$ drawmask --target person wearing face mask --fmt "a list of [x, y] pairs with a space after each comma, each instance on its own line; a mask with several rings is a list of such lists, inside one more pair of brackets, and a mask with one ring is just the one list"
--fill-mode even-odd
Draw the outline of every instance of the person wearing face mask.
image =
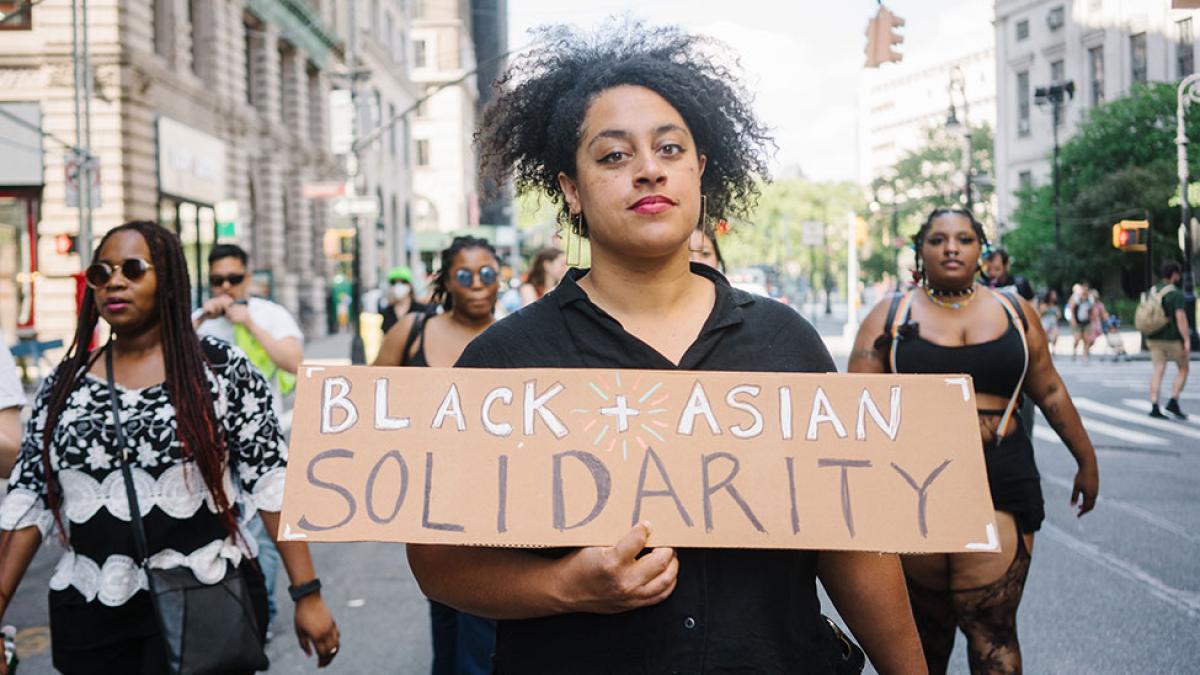
[[933, 211], [913, 239], [916, 251], [918, 287], [880, 302], [862, 323], [850, 358], [849, 371], [863, 373], [965, 373], [973, 377], [984, 459], [1003, 553], [963, 553], [902, 556], [912, 606], [930, 674], [945, 673], [958, 629], [966, 634], [972, 675], [1022, 672], [1022, 663], [1016, 628], [1016, 615], [1029, 568], [1034, 538], [1044, 519], [1044, 503], [1031, 440], [1015, 411], [1022, 392], [1034, 401], [1075, 458], [1077, 468], [1071, 500], [1080, 517], [1093, 509], [1100, 484], [1095, 452], [1063, 381], [1053, 366], [1044, 332], [1032, 305], [1017, 293], [989, 288], [975, 279], [986, 237], [982, 225], [964, 208], [940, 208]]
[[[589, 34], [566, 26], [543, 28], [534, 47], [516, 59], [482, 118], [478, 139], [483, 175], [501, 186], [513, 178], [519, 189], [544, 193], [559, 206], [559, 223], [590, 241], [591, 268], [569, 270], [554, 290], [488, 329], [466, 348], [455, 367], [494, 368], [613, 368], [708, 371], [832, 372], [836, 367], [815, 329], [794, 311], [774, 301], [737, 290], [716, 270], [689, 260], [689, 238], [700, 223], [746, 214], [766, 170], [770, 135], [751, 110], [750, 98], [723, 59], [730, 49], [713, 39], [616, 19]], [[897, 556], [845, 551], [759, 550], [649, 546], [652, 526], [643, 520], [610, 545], [563, 549], [523, 549], [409, 544], [410, 566], [427, 596], [466, 612], [497, 619], [496, 674], [702, 673], [755, 672], [832, 675], [844, 657], [821, 613], [816, 584], [818, 576], [880, 673], [921, 673], [924, 667]]]
[[[373, 366], [446, 367], [453, 365], [470, 341], [492, 325], [499, 288], [499, 263], [493, 247], [484, 239], [462, 236], [454, 239], [451, 246], [441, 252], [441, 267], [435, 276], [430, 306], [444, 309], [444, 313], [409, 313], [388, 333]], [[432, 675], [485, 675], [492, 672], [492, 654], [495, 642], [495, 622], [488, 619], [458, 611], [444, 604], [430, 600], [430, 613], [434, 658]]]
[[385, 305], [380, 312], [383, 318], [382, 325], [382, 331], [386, 334], [401, 318], [410, 313], [425, 313], [428, 309], [426, 305], [417, 301], [414, 287], [412, 283], [412, 271], [406, 266], [399, 266], [391, 269], [388, 275], [389, 287], [384, 301]]

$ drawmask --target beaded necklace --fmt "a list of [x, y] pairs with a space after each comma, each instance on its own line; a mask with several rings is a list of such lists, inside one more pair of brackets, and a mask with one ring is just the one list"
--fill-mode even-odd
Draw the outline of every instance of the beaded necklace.
[[[928, 298], [935, 304], [941, 307], [953, 310], [958, 310], [963, 308], [972, 302], [976, 294], [976, 288], [974, 283], [965, 289], [947, 290], [934, 289], [926, 283], [922, 285]], [[944, 300], [941, 298], [956, 298], [953, 300]]]

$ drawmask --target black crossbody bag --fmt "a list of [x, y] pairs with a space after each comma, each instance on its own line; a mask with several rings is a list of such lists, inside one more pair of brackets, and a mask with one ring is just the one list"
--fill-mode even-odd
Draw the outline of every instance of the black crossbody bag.
[[230, 567], [221, 581], [215, 584], [202, 583], [188, 568], [154, 569], [150, 567], [147, 541], [129, 462], [129, 451], [125, 439], [113, 373], [112, 347], [110, 343], [105, 353], [108, 388], [112, 402], [116, 441], [121, 459], [121, 467], [129, 505], [138, 563], [145, 572], [167, 658], [167, 671], [173, 675], [194, 675], [264, 670], [269, 666], [246, 583], [239, 568]]

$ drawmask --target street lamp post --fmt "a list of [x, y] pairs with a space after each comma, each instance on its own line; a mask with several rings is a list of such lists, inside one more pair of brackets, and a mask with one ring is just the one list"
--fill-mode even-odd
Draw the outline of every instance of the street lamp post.
[[[951, 71], [950, 83], [948, 89], [948, 97], [950, 102], [946, 125], [947, 131], [953, 133], [961, 128], [961, 160], [963, 176], [963, 200], [965, 207], [969, 212], [973, 212], [972, 179], [971, 134], [969, 123], [969, 107], [966, 91], [965, 78], [960, 67], [956, 65]], [[959, 121], [954, 100], [955, 89], [958, 91], [962, 109], [962, 121]]]
[[1189, 176], [1187, 149], [1188, 140], [1185, 125], [1185, 114], [1188, 103], [1200, 102], [1200, 92], [1197, 87], [1200, 82], [1200, 74], [1193, 74], [1184, 79], [1178, 87], [1177, 106], [1177, 164], [1181, 195], [1181, 219], [1184, 230], [1183, 245], [1184, 262], [1182, 272], [1182, 281], [1189, 331], [1189, 341], [1193, 348], [1199, 347], [1195, 322], [1196, 300], [1193, 264], [1191, 211], [1188, 192]]
[[1035, 103], [1040, 107], [1047, 105], [1052, 106], [1053, 160], [1052, 174], [1053, 188], [1055, 251], [1061, 252], [1061, 230], [1059, 200], [1059, 154], [1060, 148], [1059, 144], [1058, 129], [1062, 120], [1062, 108], [1067, 100], [1073, 99], [1075, 86], [1072, 80], [1054, 82], [1044, 87], [1038, 87], [1035, 91]]

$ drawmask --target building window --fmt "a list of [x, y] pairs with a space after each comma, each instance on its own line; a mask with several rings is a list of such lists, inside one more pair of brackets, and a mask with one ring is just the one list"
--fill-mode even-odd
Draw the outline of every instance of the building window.
[[1192, 17], [1177, 21], [1178, 39], [1176, 48], [1177, 74], [1177, 79], [1183, 79], [1194, 72], [1194, 41]]
[[152, 40], [155, 53], [171, 62], [171, 48], [173, 41], [171, 37], [171, 16], [169, 0], [154, 0], [152, 11]]
[[416, 140], [416, 165], [422, 167], [426, 167], [430, 165], [430, 152], [429, 141], [426, 139]]
[[390, 12], [386, 12], [385, 14], [383, 39], [385, 50], [389, 58], [395, 60], [394, 41], [394, 20]]
[[1139, 33], [1130, 37], [1131, 71], [1131, 78], [1134, 83], [1143, 83], [1147, 82], [1147, 64], [1146, 33]]
[[428, 66], [427, 43], [425, 39], [415, 39], [413, 42], [414, 56], [413, 68], [425, 68]]
[[25, 0], [0, 0], [0, 30], [32, 30], [32, 4]]
[[1029, 22], [1027, 18], [1016, 22], [1016, 38], [1018, 42], [1028, 39], [1029, 35]]
[[280, 72], [278, 80], [279, 86], [278, 94], [279, 98], [279, 118], [281, 122], [288, 122], [287, 112], [296, 102], [292, 100], [291, 87], [294, 71], [292, 61], [295, 57], [295, 51], [289, 44], [281, 40], [278, 44], [278, 56]]
[[1020, 172], [1018, 176], [1018, 188], [1023, 191], [1032, 188], [1033, 185], [1032, 172], [1028, 170]]
[[1093, 107], [1099, 105], [1104, 102], [1105, 98], [1104, 87], [1104, 54], [1102, 45], [1088, 49], [1090, 84], [1090, 100]]
[[1028, 71], [1018, 72], [1016, 77], [1017, 95], [1017, 127], [1018, 135], [1023, 137], [1029, 135], [1031, 131], [1030, 122], [1030, 77]]
[[245, 47], [244, 53], [246, 57], [244, 63], [246, 72], [243, 73], [246, 79], [246, 102], [253, 106], [254, 102], [254, 55], [256, 55], [256, 49], [254, 49], [254, 26], [247, 23], [241, 24], [241, 40]]
[[1065, 19], [1064, 7], [1060, 5], [1051, 9], [1048, 13], [1047, 18], [1047, 25], [1051, 31], [1057, 31], [1063, 27]]
[[388, 135], [389, 155], [394, 159], [397, 154], [396, 131], [396, 124], [390, 122], [395, 118], [396, 112], [395, 104], [388, 103], [388, 118], [384, 122], [389, 124], [387, 131]]
[[1050, 65], [1050, 78], [1052, 82], [1059, 82], [1065, 79], [1065, 74], [1064, 61], [1061, 59], [1053, 61]]

